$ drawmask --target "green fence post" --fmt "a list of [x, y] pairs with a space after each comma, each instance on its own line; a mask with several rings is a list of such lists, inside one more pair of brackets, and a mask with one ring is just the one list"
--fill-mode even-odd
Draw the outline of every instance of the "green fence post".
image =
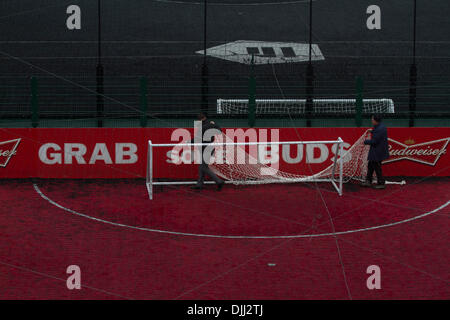
[[311, 60], [310, 60], [307, 67], [306, 82], [306, 108], [305, 112], [306, 120], [306, 126], [308, 127], [312, 127], [312, 115], [314, 112], [314, 69]]
[[148, 101], [148, 81], [146, 77], [141, 77], [140, 82], [140, 106], [141, 112], [140, 123], [141, 127], [147, 127], [147, 121]]
[[409, 95], [409, 127], [414, 127], [415, 125], [415, 115], [417, 99], [417, 67], [415, 63], [413, 63], [410, 68], [410, 74]]
[[253, 127], [255, 126], [256, 118], [256, 114], [255, 116], [256, 110], [256, 81], [254, 73], [254, 55], [252, 55], [251, 66], [249, 82], [249, 92], [248, 113], [248, 123], [249, 127]]
[[355, 123], [357, 127], [361, 127], [362, 125], [362, 121], [363, 101], [363, 80], [361, 77], [357, 77], [356, 80], [356, 106]]
[[37, 127], [39, 123], [39, 113], [38, 92], [38, 82], [36, 77], [31, 77], [31, 123], [33, 128]]

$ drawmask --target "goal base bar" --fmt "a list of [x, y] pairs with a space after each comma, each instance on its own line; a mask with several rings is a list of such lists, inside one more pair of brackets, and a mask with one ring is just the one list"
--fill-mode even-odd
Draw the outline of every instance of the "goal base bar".
[[[197, 184], [197, 181], [168, 181], [160, 182], [156, 181], [151, 183], [146, 183], [147, 189], [149, 195], [149, 199], [152, 200], [153, 190], [152, 186], [161, 186], [168, 185], [166, 186], [187, 185], [193, 185]], [[287, 183], [318, 182], [321, 183], [325, 182], [329, 183], [331, 182], [333, 186], [341, 197], [342, 195], [342, 191], [338, 185], [339, 181], [335, 181], [330, 179], [312, 179], [310, 180], [300, 181], [284, 182]], [[258, 185], [263, 184], [259, 181], [251, 181], [245, 180], [247, 181], [224, 181], [225, 184], [244, 185]], [[280, 183], [280, 180], [264, 180], [267, 182]], [[215, 184], [215, 181], [204, 181], [204, 184]]]

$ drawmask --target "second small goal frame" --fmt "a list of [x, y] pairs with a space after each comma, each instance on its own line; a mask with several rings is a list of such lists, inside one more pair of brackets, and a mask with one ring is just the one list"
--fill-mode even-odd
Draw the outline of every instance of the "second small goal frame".
[[[149, 199], [153, 200], [153, 186], [158, 185], [184, 185], [195, 184], [197, 181], [154, 181], [153, 170], [154, 148], [161, 147], [178, 147], [225, 146], [229, 145], [238, 146], [267, 145], [300, 144], [304, 145], [309, 144], [316, 144], [320, 143], [325, 144], [337, 144], [337, 151], [334, 157], [332, 172], [331, 178], [313, 179], [308, 180], [308, 182], [330, 182], [341, 197], [343, 193], [343, 145], [344, 141], [339, 137], [337, 140], [325, 141], [295, 141], [273, 142], [241, 142], [209, 143], [180, 143], [154, 144], [150, 139], [148, 142], [146, 175], [146, 183]], [[236, 181], [225, 181], [225, 183], [236, 183]], [[247, 184], [252, 184], [252, 181], [246, 181]], [[338, 169], [338, 176], [336, 179], [336, 170]], [[205, 181], [205, 183], [214, 183], [211, 181]], [[336, 167], [339, 161], [339, 168]]]
[[[235, 104], [244, 104], [248, 105], [249, 101], [248, 99], [217, 99], [216, 106], [217, 110], [217, 114], [247, 114], [247, 111], [239, 112], [228, 112], [224, 106], [228, 103]], [[376, 103], [383, 104], [387, 107], [382, 113], [395, 113], [395, 107], [392, 99], [382, 98], [380, 99], [363, 99], [363, 112], [373, 113], [375, 112], [379, 113], [381, 111], [369, 110], [364, 110], [364, 106], [367, 104], [371, 104]], [[280, 104], [295, 104], [306, 107], [307, 99], [256, 99], [255, 101], [257, 106], [261, 104], [271, 104], [275, 105]], [[313, 99], [313, 106], [325, 106], [328, 104], [344, 104], [348, 105], [351, 104], [355, 106], [355, 113], [356, 111], [356, 99], [326, 99]], [[317, 113], [340, 113], [340, 111], [323, 111], [318, 107]], [[256, 113], [264, 113], [268, 114], [275, 113], [280, 113], [279, 111], [271, 112], [259, 112], [256, 109]], [[304, 114], [305, 112], [300, 112], [294, 108], [291, 113], [297, 113]], [[352, 114], [348, 112], [342, 112], [346, 113]]]

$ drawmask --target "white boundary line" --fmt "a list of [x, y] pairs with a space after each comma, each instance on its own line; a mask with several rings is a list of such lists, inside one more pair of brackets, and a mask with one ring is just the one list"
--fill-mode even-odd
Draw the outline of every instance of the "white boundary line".
[[199, 237], [234, 239], [287, 239], [300, 238], [321, 237], [341, 235], [362, 232], [385, 228], [394, 226], [420, 219], [437, 212], [450, 205], [450, 200], [444, 204], [430, 211], [417, 216], [400, 221], [382, 225], [365, 228], [344, 231], [331, 233], [313, 234], [288, 235], [282, 236], [234, 236], [220, 235], [200, 234], [179, 232], [164, 230], [132, 226], [105, 220], [86, 215], [65, 207], [47, 197], [39, 188], [37, 184], [33, 184], [35, 191], [45, 200], [51, 204], [59, 208], [72, 214], [80, 216], [92, 220], [115, 226], [120, 227], [143, 231], [184, 236]]

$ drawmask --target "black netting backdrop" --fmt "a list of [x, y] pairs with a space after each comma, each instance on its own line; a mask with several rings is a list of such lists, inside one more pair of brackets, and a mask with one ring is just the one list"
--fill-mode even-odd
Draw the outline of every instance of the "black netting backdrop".
[[[206, 95], [210, 112], [215, 113], [217, 99], [246, 99], [249, 94], [248, 79], [251, 72], [251, 65], [210, 56], [205, 61], [202, 53], [204, 34], [203, 1], [176, 1], [117, 0], [102, 2], [101, 15], [102, 37], [102, 65], [104, 69], [104, 116], [139, 117], [142, 112], [142, 78], [146, 78], [148, 113], [152, 118], [164, 114], [179, 115], [196, 113], [199, 109], [202, 99], [202, 65], [206, 61], [208, 68], [208, 90]], [[97, 116], [96, 69], [98, 64], [97, 37], [98, 15], [96, 1], [80, 0], [68, 2], [56, 0], [11, 1], [0, 3], [2, 33], [0, 37], [0, 117], [30, 116], [31, 77], [37, 78], [39, 111], [44, 116]], [[382, 30], [371, 31], [366, 28], [366, 9], [371, 3], [367, 1], [342, 0], [338, 2], [330, 1], [313, 1], [313, 43], [319, 47], [325, 60], [314, 61], [314, 98], [346, 99], [355, 97], [355, 77], [364, 79], [364, 99], [388, 98], [394, 100], [396, 113], [403, 115], [410, 111], [410, 67], [413, 62], [413, 34], [412, 1], [377, 1], [382, 10]], [[210, 0], [207, 10], [207, 49], [241, 40], [266, 42], [259, 46], [262, 55], [270, 56], [272, 48], [280, 43], [299, 43], [307, 46], [309, 38], [309, 5], [307, 1], [292, 1], [278, 4], [262, 0], [242, 1]], [[450, 51], [449, 20], [440, 12], [449, 11], [450, 4], [444, 0], [418, 4], [416, 65], [417, 69], [417, 114], [450, 112]], [[307, 93], [306, 80], [307, 56], [302, 61], [280, 60], [254, 65], [257, 99], [304, 99]], [[82, 30], [69, 30], [65, 27], [66, 9], [71, 3], [80, 6], [82, 13]], [[252, 51], [251, 44], [245, 48], [247, 53]], [[234, 49], [229, 44], [228, 55]]]

